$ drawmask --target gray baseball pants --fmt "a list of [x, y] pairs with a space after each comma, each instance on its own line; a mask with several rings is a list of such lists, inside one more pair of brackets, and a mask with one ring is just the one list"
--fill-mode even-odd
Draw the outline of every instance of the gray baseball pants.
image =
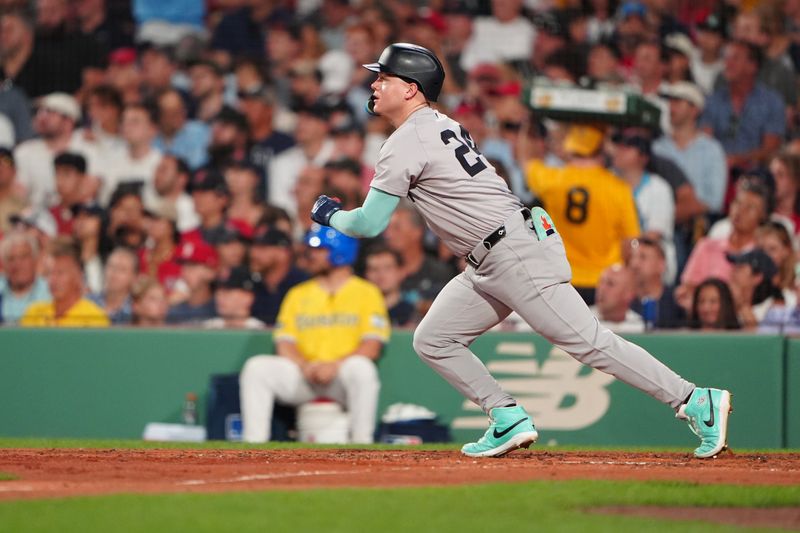
[[466, 397], [478, 405], [488, 414], [491, 409], [512, 404], [515, 400], [504, 391], [469, 347], [476, 338], [515, 311], [538, 333], [582, 363], [611, 375], [677, 410], [695, 388], [641, 347], [625, 340], [601, 325], [570, 283], [571, 271], [561, 236], [556, 233], [539, 241], [531, 220], [526, 221], [518, 211], [505, 222], [506, 236], [494, 246], [477, 269], [470, 265], [445, 286], [416, 330], [413, 341], [414, 349], [423, 360]]

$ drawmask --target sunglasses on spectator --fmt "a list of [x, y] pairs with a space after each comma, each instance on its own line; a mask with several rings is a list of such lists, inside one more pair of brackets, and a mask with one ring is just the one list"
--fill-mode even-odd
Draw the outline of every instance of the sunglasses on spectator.
[[644, 153], [649, 153], [651, 141], [647, 137], [635, 134], [630, 134], [614, 133], [611, 138], [612, 143], [619, 145], [637, 148]]
[[513, 121], [501, 121], [500, 124], [501, 129], [509, 131], [519, 131], [522, 127], [522, 123]]

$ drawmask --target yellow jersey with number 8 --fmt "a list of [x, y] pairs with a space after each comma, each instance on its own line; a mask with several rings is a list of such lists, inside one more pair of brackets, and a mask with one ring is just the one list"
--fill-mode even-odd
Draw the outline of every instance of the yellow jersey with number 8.
[[567, 255], [573, 271], [573, 285], [580, 287], [595, 287], [603, 270], [609, 266], [622, 260], [622, 240], [636, 238], [641, 233], [632, 190], [628, 184], [608, 170], [600, 166], [579, 166], [569, 165], [559, 168], [545, 166], [540, 160], [534, 160], [526, 168], [527, 182], [532, 192], [541, 200], [564, 241]]

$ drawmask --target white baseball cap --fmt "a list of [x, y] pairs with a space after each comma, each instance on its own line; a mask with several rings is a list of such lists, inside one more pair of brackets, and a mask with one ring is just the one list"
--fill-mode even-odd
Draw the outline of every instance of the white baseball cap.
[[686, 35], [677, 31], [676, 33], [672, 33], [666, 36], [664, 40], [664, 44], [667, 48], [678, 51], [688, 58], [691, 58], [694, 52], [694, 46], [690, 38]]
[[77, 122], [81, 116], [81, 109], [76, 99], [67, 93], [59, 92], [55, 92], [42, 97], [39, 102], [39, 107], [55, 112], [72, 119]]
[[21, 223], [27, 226], [37, 229], [50, 238], [54, 238], [57, 234], [57, 224], [55, 219], [51, 213], [44, 209], [35, 209], [30, 207], [25, 209], [20, 214], [9, 216], [9, 220], [12, 224]]
[[694, 83], [686, 81], [681, 81], [666, 86], [660, 93], [665, 97], [671, 99], [678, 99], [687, 101], [699, 109], [703, 109], [705, 102], [705, 98], [700, 88]]

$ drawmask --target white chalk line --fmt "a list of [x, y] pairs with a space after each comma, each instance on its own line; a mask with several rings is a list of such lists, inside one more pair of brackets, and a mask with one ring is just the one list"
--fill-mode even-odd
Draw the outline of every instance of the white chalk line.
[[27, 492], [35, 490], [34, 487], [23, 485], [14, 486], [10, 486], [0, 485], [0, 492]]
[[663, 463], [651, 462], [623, 461], [570, 461], [560, 460], [556, 462], [559, 464], [584, 465], [614, 465], [637, 466], [659, 466]]
[[237, 483], [251, 481], [282, 479], [286, 479], [298, 477], [307, 477], [331, 475], [351, 475], [371, 472], [373, 470], [367, 469], [366, 470], [326, 471], [303, 471], [268, 474], [257, 474], [225, 479], [197, 479], [181, 481], [175, 484], [182, 485], [193, 486], [210, 484], [231, 483]]
[[[359, 470], [318, 470], [310, 471], [302, 470], [295, 472], [288, 472], [268, 474], [256, 474], [224, 479], [193, 479], [175, 482], [177, 486], [199, 486], [213, 484], [240, 483], [251, 481], [258, 481], [332, 475], [353, 475], [377, 472], [373, 469], [361, 469]], [[430, 468], [434, 470], [474, 470], [474, 464], [478, 461], [472, 461], [473, 464], [457, 465], [431, 465]], [[407, 471], [412, 470], [412, 467], [393, 467], [395, 468], [379, 469], [380, 473]], [[497, 465], [490, 465], [481, 465], [483, 469], [494, 469]]]

